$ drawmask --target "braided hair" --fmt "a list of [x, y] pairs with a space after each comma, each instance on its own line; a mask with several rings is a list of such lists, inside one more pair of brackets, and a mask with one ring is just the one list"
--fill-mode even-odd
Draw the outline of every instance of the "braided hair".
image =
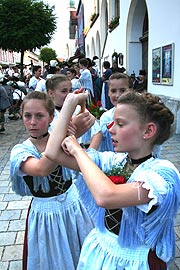
[[158, 144], [159, 145], [163, 143], [165, 141], [169, 139], [172, 133], [172, 125], [174, 121], [174, 116], [173, 114], [168, 107], [164, 104], [160, 98], [160, 97], [154, 95], [150, 93], [146, 93], [140, 94], [132, 91], [119, 97], [118, 104], [125, 104], [132, 105], [135, 109], [139, 115], [141, 123], [143, 124], [148, 122], [152, 122], [156, 124], [157, 128], [157, 132], [156, 137], [154, 141], [154, 144]]
[[55, 108], [54, 104], [52, 100], [47, 94], [47, 93], [39, 91], [35, 91], [28, 93], [23, 100], [22, 104], [22, 108], [21, 109], [23, 113], [24, 107], [25, 105], [28, 101], [33, 100], [35, 99], [40, 100], [44, 102], [44, 108], [46, 109], [50, 116], [54, 115], [54, 112]]
[[57, 89], [58, 84], [63, 82], [70, 81], [68, 77], [66, 75], [62, 74], [57, 74], [53, 75], [50, 79], [49, 77], [46, 81], [46, 88], [48, 92], [51, 88], [52, 91], [55, 91], [56, 87]]

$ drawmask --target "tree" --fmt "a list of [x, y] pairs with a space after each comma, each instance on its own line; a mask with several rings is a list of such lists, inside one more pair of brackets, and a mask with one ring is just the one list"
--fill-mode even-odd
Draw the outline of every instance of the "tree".
[[54, 6], [50, 7], [49, 5], [42, 2], [38, 0], [0, 0], [0, 47], [4, 50], [16, 51], [21, 53], [21, 77], [23, 74], [23, 65], [24, 51], [28, 50], [32, 51], [36, 49], [39, 49], [43, 46], [47, 45], [51, 40], [54, 33], [56, 29], [56, 17], [54, 13]]
[[45, 47], [41, 49], [40, 52], [39, 59], [42, 61], [47, 63], [48, 65], [50, 61], [50, 60], [58, 58], [57, 57], [56, 51], [51, 48]]

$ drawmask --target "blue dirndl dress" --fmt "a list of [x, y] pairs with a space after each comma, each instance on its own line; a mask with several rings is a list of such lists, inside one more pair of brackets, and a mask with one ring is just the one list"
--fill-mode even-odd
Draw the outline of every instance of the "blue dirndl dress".
[[[95, 211], [94, 216], [92, 218], [82, 202], [75, 184], [78, 180], [73, 180], [69, 188], [56, 196], [42, 197], [33, 196], [39, 189], [41, 186], [41, 190], [45, 195], [51, 192], [51, 184], [52, 178], [51, 176], [43, 177], [32, 177], [33, 186], [33, 190], [31, 190], [24, 180], [25, 175], [22, 172], [20, 168], [21, 164], [29, 157], [35, 157], [40, 159], [41, 156], [28, 138], [24, 143], [16, 145], [12, 150], [11, 155], [10, 170], [12, 189], [18, 194], [22, 196], [27, 195], [32, 196], [32, 202], [29, 211], [27, 222], [27, 247], [28, 251], [27, 256], [27, 270], [55, 270], [59, 269], [64, 270], [70, 269], [75, 270], [77, 266], [80, 254], [80, 251], [85, 238], [94, 226]], [[62, 173], [63, 179], [68, 181], [71, 174], [67, 169], [63, 168]]]
[[[122, 211], [123, 212], [118, 236], [111, 232], [105, 227], [104, 219], [105, 215], [105, 209], [99, 207], [96, 223], [96, 227], [92, 230], [85, 240], [82, 248], [77, 270], [87, 270], [91, 269], [96, 270], [150, 270], [148, 262], [148, 255], [151, 250], [156, 252], [157, 257], [168, 265], [170, 265], [175, 255], [174, 218], [178, 210], [180, 202], [179, 189], [180, 191], [180, 174], [171, 162], [152, 157], [137, 167], [127, 182], [142, 182], [142, 186], [149, 191], [150, 202], [144, 205], [140, 205], [131, 207], [123, 208]], [[91, 149], [88, 152], [95, 162], [104, 172], [112, 168], [112, 164], [119, 163], [125, 164], [126, 160], [126, 154], [107, 152], [101, 153]], [[89, 205], [88, 190], [84, 200], [85, 204]], [[157, 206], [156, 210], [149, 213], [153, 206]], [[83, 184], [84, 181], [82, 175], [79, 175]], [[166, 270], [166, 268], [160, 268]]]

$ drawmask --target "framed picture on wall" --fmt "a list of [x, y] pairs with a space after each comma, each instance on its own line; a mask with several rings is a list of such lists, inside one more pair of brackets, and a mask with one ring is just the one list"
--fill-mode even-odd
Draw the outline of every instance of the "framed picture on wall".
[[157, 48], [156, 48], [152, 50], [152, 82], [155, 84], [160, 84], [161, 82], [161, 47]]
[[162, 47], [162, 76], [161, 83], [165, 85], [173, 85], [173, 71], [174, 51], [174, 43], [167, 45]]

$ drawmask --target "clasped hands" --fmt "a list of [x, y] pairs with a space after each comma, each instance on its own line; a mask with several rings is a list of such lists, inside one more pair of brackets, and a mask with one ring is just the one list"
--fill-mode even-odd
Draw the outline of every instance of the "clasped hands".
[[[77, 115], [72, 116], [71, 122], [69, 124], [68, 129], [67, 136], [72, 135], [73, 135], [77, 138], [81, 137], [87, 130], [91, 128], [95, 121], [95, 117], [86, 109], [85, 104], [85, 99], [83, 100], [84, 96], [83, 98], [84, 95], [80, 95], [82, 96], [77, 96], [79, 97], [81, 101], [79, 104], [81, 107], [81, 109]], [[73, 94], [73, 95], [76, 94], [78, 95], [82, 93], [87, 93], [83, 91], [85, 90], [83, 89], [79, 89], [81, 90], [76, 90]], [[82, 99], [80, 98], [82, 97]]]
[[84, 150], [79, 144], [75, 136], [73, 135], [69, 135], [71, 136], [66, 137], [62, 143], [61, 146], [64, 152], [68, 155], [70, 155], [75, 156], [76, 152], [80, 150], [84, 151]]

